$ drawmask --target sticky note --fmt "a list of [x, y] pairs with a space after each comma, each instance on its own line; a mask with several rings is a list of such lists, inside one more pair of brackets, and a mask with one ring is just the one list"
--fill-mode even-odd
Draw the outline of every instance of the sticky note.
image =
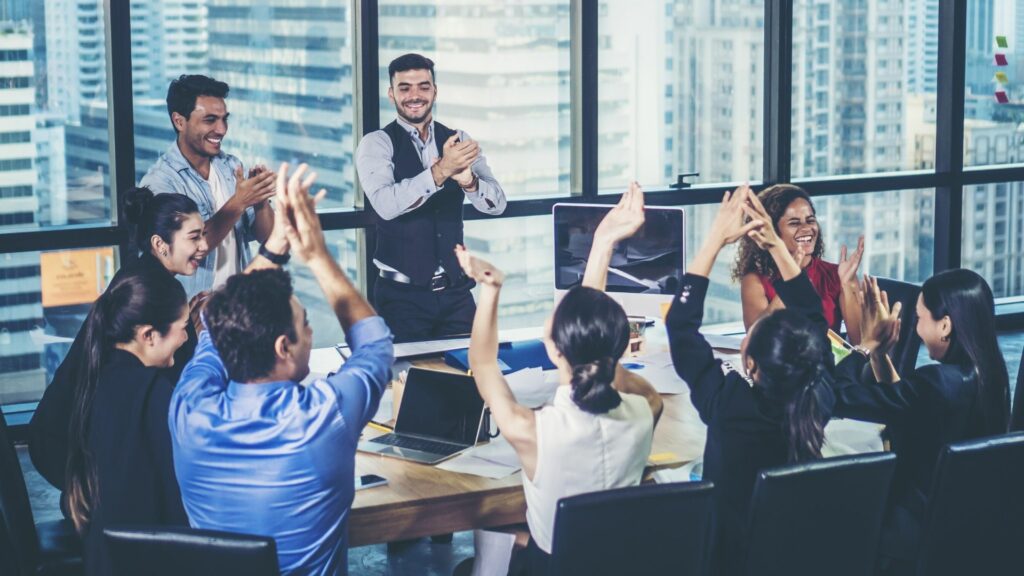
[[1008, 77], [1005, 72], [1000, 71], [995, 72], [995, 77], [998, 82], [1005, 85], [1009, 83]]
[[679, 460], [679, 456], [674, 453], [670, 452], [660, 452], [662, 453], [651, 454], [649, 457], [648, 462], [653, 465], [677, 461]]
[[1007, 40], [1005, 36], [996, 36], [996, 42], [998, 47], [1001, 48], [1008, 48], [1008, 44]]
[[1004, 104], [1009, 102], [1008, 97], [1005, 91], [998, 91], [994, 93], [998, 103]]
[[660, 309], [662, 320], [665, 321], [671, 306], [670, 302], [660, 304]]
[[995, 62], [997, 66], [1007, 66], [1008, 64], [1007, 59], [1005, 54], [996, 53], [995, 56]]

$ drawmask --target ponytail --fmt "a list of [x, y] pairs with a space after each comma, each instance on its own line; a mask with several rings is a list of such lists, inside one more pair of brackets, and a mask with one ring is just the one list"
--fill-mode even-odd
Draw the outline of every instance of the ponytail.
[[152, 236], [158, 236], [167, 244], [172, 244], [174, 233], [181, 229], [184, 220], [189, 214], [200, 213], [197, 204], [190, 198], [182, 194], [170, 193], [156, 195], [147, 187], [131, 188], [125, 195], [123, 213], [129, 225], [129, 243], [142, 253], [152, 252]]
[[785, 309], [776, 311], [759, 320], [751, 330], [746, 353], [756, 363], [758, 376], [754, 389], [768, 401], [783, 409], [783, 430], [786, 440], [788, 462], [798, 462], [821, 458], [821, 448], [824, 442], [824, 429], [831, 412], [832, 393], [826, 380], [823, 359], [830, 349], [825, 335], [820, 328], [799, 312]]
[[587, 363], [573, 366], [572, 383], [572, 398], [577, 406], [588, 413], [597, 414], [603, 414], [617, 407], [622, 401], [620, 394], [612, 386], [615, 377], [617, 358], [606, 357]]
[[167, 334], [172, 324], [180, 319], [186, 305], [186, 296], [182, 285], [164, 272], [155, 270], [140, 270], [118, 277], [93, 304], [84, 324], [82, 349], [73, 383], [74, 389], [73, 403], [69, 429], [65, 490], [72, 522], [80, 533], [84, 532], [97, 505], [99, 494], [97, 478], [89, 438], [92, 410], [100, 373], [116, 344], [133, 341], [137, 326], [149, 325], [162, 334]]
[[617, 407], [623, 399], [613, 386], [617, 364], [628, 344], [629, 336], [628, 320], [621, 306], [604, 293], [591, 288], [575, 287], [567, 292], [555, 310], [552, 320], [551, 337], [555, 346], [572, 367], [572, 399], [580, 409], [593, 414], [603, 414]]

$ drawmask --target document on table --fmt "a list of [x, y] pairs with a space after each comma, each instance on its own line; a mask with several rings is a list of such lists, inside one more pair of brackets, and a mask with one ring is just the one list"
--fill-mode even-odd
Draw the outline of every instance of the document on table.
[[330, 374], [338, 371], [344, 362], [342, 357], [336, 349], [332, 347], [330, 348], [320, 348], [311, 350], [309, 362], [309, 366], [310, 372], [300, 384], [307, 385], [319, 378], [325, 378]]
[[538, 367], [523, 369], [506, 375], [505, 378], [517, 402], [530, 408], [535, 408], [545, 405], [553, 398], [558, 385], [557, 371], [549, 371], [550, 375]]
[[473, 447], [462, 454], [437, 465], [437, 468], [448, 471], [473, 475], [496, 479], [504, 478], [520, 470], [521, 466], [518, 457], [510, 444], [500, 436], [491, 442]]
[[635, 358], [624, 358], [622, 362], [623, 367], [646, 379], [660, 394], [683, 394], [689, 391], [687, 384], [680, 378], [675, 371], [670, 353], [666, 352], [658, 352]]

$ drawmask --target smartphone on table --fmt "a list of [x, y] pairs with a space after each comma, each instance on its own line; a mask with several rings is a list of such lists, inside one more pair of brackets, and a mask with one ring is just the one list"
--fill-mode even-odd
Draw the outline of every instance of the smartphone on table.
[[378, 475], [371, 474], [367, 474], [356, 477], [355, 486], [355, 490], [359, 490], [385, 485], [388, 483], [387, 479]]

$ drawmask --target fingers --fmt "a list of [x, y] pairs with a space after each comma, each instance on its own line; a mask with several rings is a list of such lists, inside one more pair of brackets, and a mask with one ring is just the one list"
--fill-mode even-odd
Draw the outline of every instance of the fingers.
[[326, 197], [327, 193], [327, 189], [321, 188], [313, 199], [313, 204], [315, 205], [319, 203], [322, 199]]
[[901, 322], [900, 316], [902, 309], [902, 302], [897, 301], [893, 306], [889, 315], [894, 318], [899, 322]]
[[644, 197], [642, 188], [637, 181], [630, 182], [629, 193], [629, 208], [633, 211], [642, 211], [644, 207]]
[[241, 181], [243, 178], [243, 168], [240, 162], [236, 167], [234, 171], [235, 176], [237, 181]]
[[460, 138], [457, 131], [456, 133], [449, 137], [444, 144], [444, 148], [451, 148], [456, 145], [456, 141]]
[[842, 263], [846, 262], [848, 259], [848, 254], [847, 247], [845, 244], [841, 245], [839, 262]]

